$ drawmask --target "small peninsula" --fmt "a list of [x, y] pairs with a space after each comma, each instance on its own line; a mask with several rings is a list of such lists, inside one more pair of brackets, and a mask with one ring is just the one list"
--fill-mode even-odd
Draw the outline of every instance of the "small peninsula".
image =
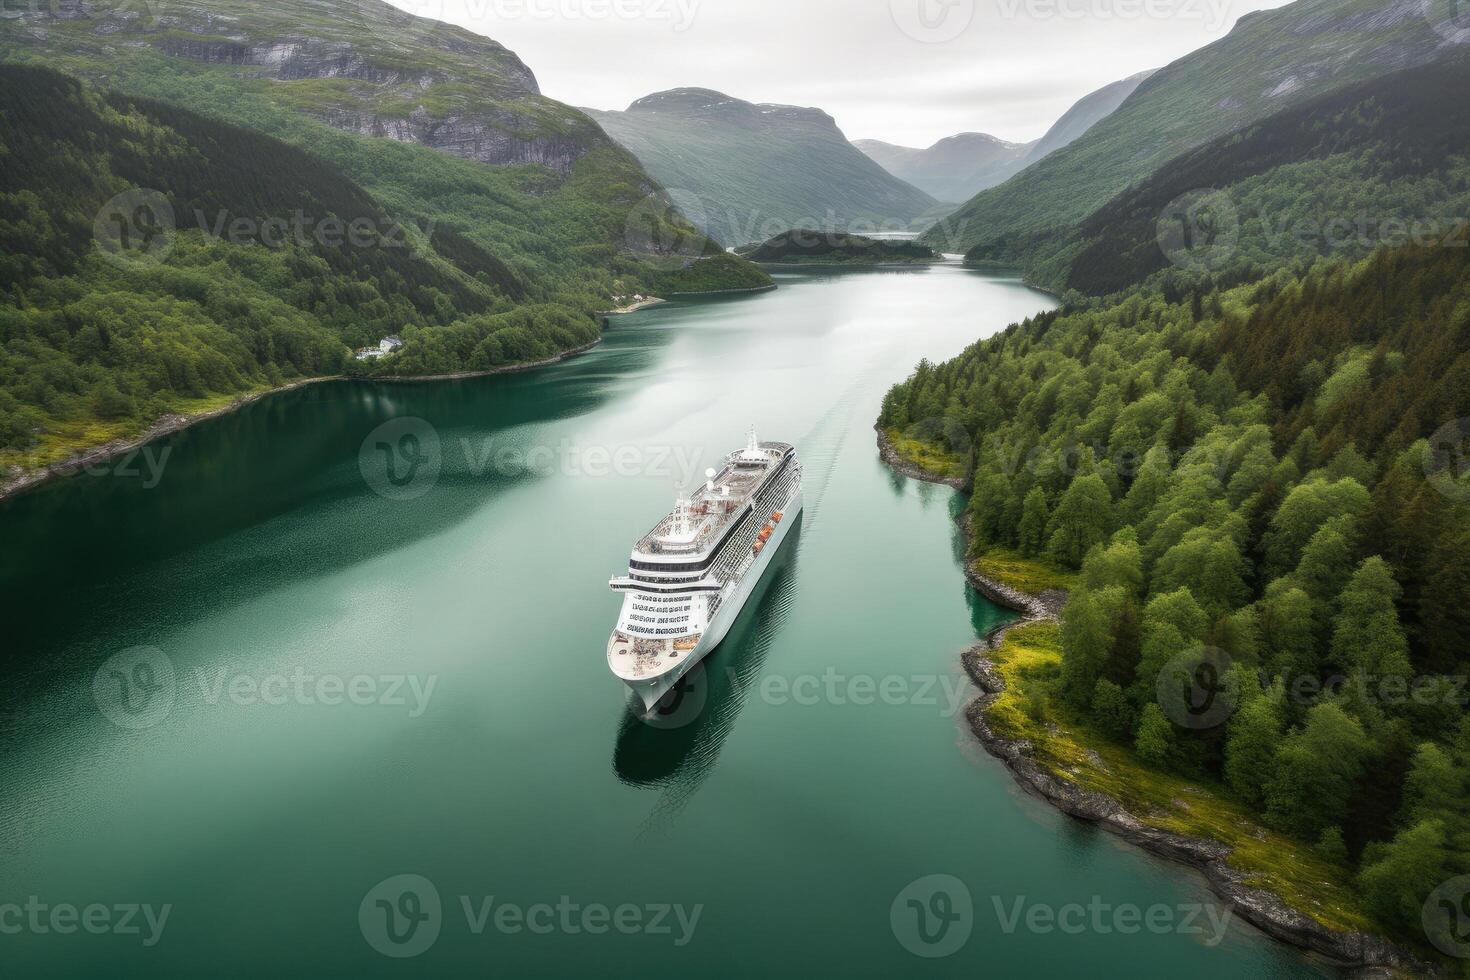
[[762, 263], [841, 265], [921, 264], [940, 261], [941, 257], [929, 247], [910, 240], [884, 240], [843, 232], [794, 229], [782, 233], [760, 244], [739, 248], [736, 253], [753, 262]]

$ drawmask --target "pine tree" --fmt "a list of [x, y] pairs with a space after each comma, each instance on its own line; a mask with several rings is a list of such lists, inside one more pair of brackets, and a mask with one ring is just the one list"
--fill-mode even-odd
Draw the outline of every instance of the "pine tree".
[[1264, 788], [1273, 771], [1277, 749], [1280, 744], [1283, 726], [1282, 689], [1279, 685], [1272, 690], [1246, 701], [1229, 723], [1225, 755], [1225, 777], [1232, 790], [1248, 803], [1258, 805], [1264, 800]]
[[1364, 561], [1353, 575], [1341, 595], [1332, 646], [1333, 659], [1369, 678], [1408, 677], [1412, 672], [1408, 657], [1407, 638], [1400, 624], [1396, 604], [1401, 592], [1386, 562], [1381, 557], [1375, 556]]
[[1427, 820], [1401, 831], [1390, 844], [1379, 849], [1372, 863], [1366, 861], [1360, 876], [1360, 883], [1369, 907], [1380, 920], [1400, 928], [1412, 930], [1419, 929], [1425, 900], [1433, 889], [1448, 877], [1445, 828], [1439, 820]]
[[1159, 767], [1167, 767], [1170, 763], [1174, 749], [1174, 744], [1176, 735], [1173, 723], [1168, 720], [1160, 706], [1154, 702], [1150, 702], [1143, 708], [1135, 744], [1135, 750], [1144, 761]]
[[1133, 730], [1134, 720], [1133, 710], [1121, 687], [1106, 678], [1100, 678], [1097, 682], [1092, 700], [1092, 715], [1099, 728], [1110, 737], [1124, 741]]
[[1328, 703], [1315, 706], [1308, 712], [1306, 726], [1288, 736], [1279, 749], [1274, 769], [1264, 788], [1269, 822], [1305, 840], [1315, 840], [1326, 827], [1336, 823], [1347, 810], [1356, 781], [1361, 774], [1370, 743], [1359, 722], [1349, 716], [1337, 704]]
[[1053, 517], [1049, 546], [1050, 552], [1058, 561], [1072, 568], [1079, 568], [1089, 549], [1105, 540], [1110, 530], [1112, 518], [1112, 500], [1106, 485], [1098, 475], [1091, 474], [1076, 478], [1064, 493]]
[[1023, 555], [1030, 557], [1040, 554], [1046, 546], [1046, 531], [1049, 519], [1049, 512], [1045, 492], [1039, 487], [1033, 487], [1025, 496], [1020, 524], [1018, 530], [1019, 548]]

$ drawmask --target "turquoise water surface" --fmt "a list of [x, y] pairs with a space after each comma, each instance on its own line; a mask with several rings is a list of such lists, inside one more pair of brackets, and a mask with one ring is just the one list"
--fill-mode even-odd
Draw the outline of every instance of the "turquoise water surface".
[[[152, 456], [69, 478], [0, 505], [0, 593], [8, 597], [6, 679], [0, 704], [6, 775], [0, 791], [0, 949], [10, 974], [632, 976], [1306, 976], [1304, 961], [1234, 922], [1214, 946], [1205, 915], [1177, 910], [1211, 900], [1202, 884], [1026, 797], [970, 737], [959, 709], [971, 695], [956, 654], [1006, 615], [964, 587], [952, 491], [895, 476], [878, 462], [872, 427], [883, 393], [924, 357], [939, 360], [1052, 302], [1016, 282], [947, 266], [912, 270], [781, 274], [779, 291], [734, 299], [674, 303], [614, 320], [596, 351], [543, 371], [484, 379], [407, 385], [321, 384], [272, 397], [151, 446]], [[605, 583], [625, 568], [630, 543], [672, 504], [675, 489], [742, 443], [749, 423], [766, 439], [795, 442], [806, 466], [806, 514], [681, 713], [650, 726], [634, 718], [603, 653], [620, 602]], [[1080, 905], [1108, 911], [1065, 930], [1028, 910]], [[1126, 930], [1113, 911], [1168, 906], [1162, 927]], [[57, 907], [92, 907], [97, 934], [50, 917]]]

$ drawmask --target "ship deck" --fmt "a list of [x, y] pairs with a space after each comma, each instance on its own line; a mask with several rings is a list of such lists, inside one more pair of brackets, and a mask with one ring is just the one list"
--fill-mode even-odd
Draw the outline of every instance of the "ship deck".
[[614, 632], [609, 641], [608, 660], [613, 672], [622, 680], [645, 680], [662, 675], [694, 653], [701, 637], [699, 633], [673, 639], [634, 637], [620, 632]]
[[789, 444], [766, 442], [757, 447], [768, 459], [753, 466], [743, 454], [749, 450], [733, 453], [719, 472], [689, 498], [688, 527], [679, 535], [680, 514], [677, 510], [667, 515], [633, 546], [635, 552], [650, 555], [696, 555], [706, 549], [742, 510], [773, 470], [793, 448]]

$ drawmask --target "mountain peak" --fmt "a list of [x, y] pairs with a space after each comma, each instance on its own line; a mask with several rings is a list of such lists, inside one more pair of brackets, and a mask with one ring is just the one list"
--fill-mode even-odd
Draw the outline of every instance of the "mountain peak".
[[985, 147], [1001, 149], [1016, 149], [1024, 145], [1004, 140], [989, 134], [976, 132], [968, 132], [954, 135], [938, 140], [929, 148], [931, 151], [962, 147]]
[[712, 89], [697, 87], [680, 87], [650, 94], [632, 102], [625, 111], [631, 114], [669, 114], [687, 117], [716, 117], [729, 121], [767, 122], [774, 121], [794, 121], [836, 128], [835, 120], [821, 109], [778, 104], [752, 103]]

